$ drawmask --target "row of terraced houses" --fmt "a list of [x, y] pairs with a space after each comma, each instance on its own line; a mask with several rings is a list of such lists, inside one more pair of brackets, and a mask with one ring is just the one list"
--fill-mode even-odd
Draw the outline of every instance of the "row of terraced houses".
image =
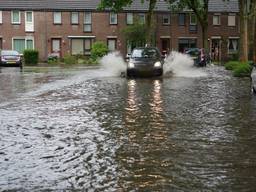
[[[148, 8], [147, 0], [143, 5], [140, 0], [136, 0], [131, 6], [124, 8], [124, 10], [118, 13], [114, 13], [110, 11], [98, 11], [97, 7], [100, 0], [74, 0], [70, 1], [64, 0], [0, 0], [0, 49], [13, 49], [21, 52], [25, 49], [38, 49], [41, 60], [46, 60], [50, 54], [55, 54], [61, 57], [67, 54], [74, 54], [90, 55], [92, 44], [96, 41], [102, 41], [106, 43], [110, 51], [118, 50], [124, 55], [131, 51], [131, 45], [127, 43], [123, 36], [122, 29], [128, 25], [132, 25], [136, 16], [140, 19], [141, 22], [145, 22], [146, 13]], [[159, 0], [155, 9], [156, 32], [155, 30], [156, 46], [163, 52], [173, 50], [182, 51], [186, 48], [202, 46], [201, 30], [194, 14], [189, 10], [176, 13], [171, 12], [167, 3], [163, 0]], [[209, 0], [209, 13], [208, 17], [209, 23], [209, 28], [208, 39], [211, 55], [216, 60], [225, 59], [237, 54], [239, 41], [239, 9], [237, 0], [232, 0], [224, 2], [223, 0]]]

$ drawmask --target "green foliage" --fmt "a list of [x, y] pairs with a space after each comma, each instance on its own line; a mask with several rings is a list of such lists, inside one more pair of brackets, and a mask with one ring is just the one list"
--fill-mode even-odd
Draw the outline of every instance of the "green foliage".
[[77, 60], [75, 56], [69, 55], [65, 55], [63, 58], [63, 62], [68, 65], [70, 65], [77, 64]]
[[145, 44], [146, 40], [146, 35], [145, 37], [146, 30], [146, 26], [143, 24], [136, 18], [133, 25], [129, 25], [122, 30], [122, 34], [123, 33], [126, 40], [126, 41], [131, 42], [137, 46], [141, 46]]
[[36, 65], [38, 64], [39, 56], [39, 52], [36, 50], [24, 50], [24, 54], [23, 52], [25, 63], [27, 65]]
[[252, 65], [251, 65], [247, 62], [231, 61], [225, 64], [225, 68], [228, 70], [232, 70], [233, 71], [233, 75], [236, 77], [249, 77], [251, 73], [252, 67]]
[[102, 57], [108, 53], [108, 48], [106, 44], [102, 42], [95, 42], [92, 46], [91, 53], [91, 57], [93, 60], [97, 60], [98, 58]]
[[253, 66], [251, 66], [247, 63], [241, 63], [234, 69], [233, 73], [235, 77], [249, 77], [251, 73], [252, 67]]
[[237, 61], [230, 61], [224, 65], [225, 69], [228, 70], [234, 70], [240, 63]]

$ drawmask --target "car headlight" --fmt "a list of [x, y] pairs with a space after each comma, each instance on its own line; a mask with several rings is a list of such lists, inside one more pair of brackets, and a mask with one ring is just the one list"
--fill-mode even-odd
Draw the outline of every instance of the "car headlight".
[[128, 68], [134, 68], [135, 67], [134, 63], [130, 62], [128, 64]]
[[161, 67], [161, 61], [160, 63], [159, 61], [155, 63], [154, 66], [155, 67]]

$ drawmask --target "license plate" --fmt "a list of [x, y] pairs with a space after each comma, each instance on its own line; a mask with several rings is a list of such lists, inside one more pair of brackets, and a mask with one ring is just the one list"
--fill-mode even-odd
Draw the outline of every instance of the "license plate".
[[7, 64], [13, 64], [17, 62], [14, 61], [7, 61]]

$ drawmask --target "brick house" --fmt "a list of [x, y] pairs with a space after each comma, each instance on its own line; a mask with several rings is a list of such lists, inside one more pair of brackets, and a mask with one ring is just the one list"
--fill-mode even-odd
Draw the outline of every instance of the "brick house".
[[[75, 0], [71, 1], [61, 0], [1, 0], [0, 9], [0, 49], [14, 49], [21, 52], [25, 49], [33, 48], [39, 50], [40, 60], [46, 60], [49, 54], [53, 53], [61, 57], [67, 54], [77, 54], [90, 55], [90, 50], [93, 42], [98, 41], [106, 42], [110, 51], [118, 49], [124, 55], [130, 51], [131, 47], [125, 40], [121, 32], [123, 28], [132, 23], [136, 14], [143, 22], [147, 11], [147, 3], [141, 4], [139, 0], [135, 1], [131, 6], [126, 8], [121, 12], [116, 14], [109, 11], [101, 12], [97, 10], [97, 6], [100, 0]], [[165, 0], [159, 0], [155, 10], [155, 17], [156, 29], [155, 33], [156, 41], [156, 46], [162, 51], [175, 50], [182, 51], [186, 48], [193, 47], [201, 47], [202, 45], [200, 25], [196, 21], [195, 16], [192, 12], [188, 11], [177, 13], [171, 13]], [[239, 20], [238, 13], [239, 9], [237, 0], [231, 0], [227, 2], [223, 2], [223, 0], [210, 0], [209, 5], [209, 30], [208, 34], [209, 46], [213, 57], [217, 60], [224, 59], [237, 53], [239, 40]]]

